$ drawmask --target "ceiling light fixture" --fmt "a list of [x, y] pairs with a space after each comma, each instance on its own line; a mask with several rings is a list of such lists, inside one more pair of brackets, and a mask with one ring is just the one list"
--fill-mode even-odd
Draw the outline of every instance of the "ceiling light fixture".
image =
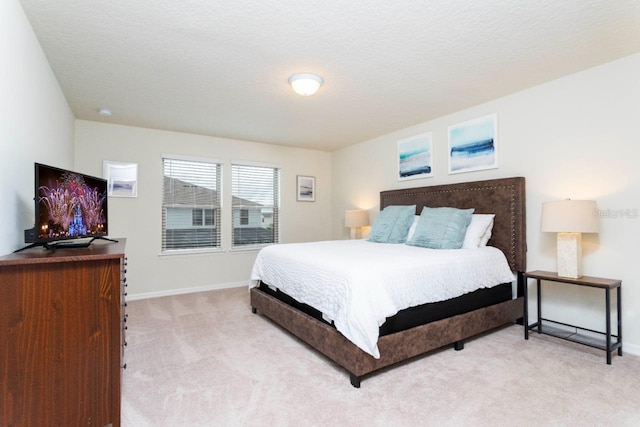
[[100, 115], [104, 117], [108, 117], [112, 116], [112, 111], [108, 109], [104, 108], [102, 108], [98, 110], [99, 114]]
[[323, 79], [319, 76], [315, 74], [309, 73], [299, 73], [291, 76], [288, 80], [294, 91], [300, 95], [305, 96], [310, 96], [316, 93], [319, 88], [323, 83]]

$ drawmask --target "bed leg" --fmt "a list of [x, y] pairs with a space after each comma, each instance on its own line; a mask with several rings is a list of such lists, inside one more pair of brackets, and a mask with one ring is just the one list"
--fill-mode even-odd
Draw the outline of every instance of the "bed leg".
[[257, 309], [255, 307], [251, 307], [251, 311], [254, 315], [255, 314], [257, 313]]
[[360, 388], [360, 379], [359, 377], [355, 375], [350, 373], [350, 381], [353, 387], [358, 388]]
[[454, 348], [456, 351], [460, 351], [464, 349], [464, 341], [461, 340], [459, 341], [454, 342]]

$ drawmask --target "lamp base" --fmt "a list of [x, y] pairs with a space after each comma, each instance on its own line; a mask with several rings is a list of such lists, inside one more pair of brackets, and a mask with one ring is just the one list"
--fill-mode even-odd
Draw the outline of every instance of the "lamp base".
[[581, 249], [582, 245], [581, 240], [581, 233], [576, 232], [572, 233], [563, 232], [561, 233], [557, 233], [557, 266], [558, 276], [570, 278], [578, 278], [582, 277], [582, 254]]
[[362, 227], [351, 227], [350, 230], [350, 238], [353, 239], [361, 239], [362, 237]]
[[366, 227], [351, 227], [351, 238], [354, 239], [362, 239], [364, 235], [363, 231], [362, 229]]

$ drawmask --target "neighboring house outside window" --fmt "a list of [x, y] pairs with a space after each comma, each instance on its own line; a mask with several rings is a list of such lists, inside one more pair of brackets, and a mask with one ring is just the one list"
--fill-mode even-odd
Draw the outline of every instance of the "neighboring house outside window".
[[221, 163], [213, 160], [193, 160], [176, 156], [166, 157], [163, 161], [163, 198], [162, 221], [162, 251], [217, 249], [221, 247], [220, 229], [221, 207]]
[[232, 186], [233, 248], [239, 248], [257, 246], [279, 242], [279, 226], [278, 215], [279, 211], [280, 171], [278, 167], [256, 164], [247, 164], [233, 163], [232, 168]]

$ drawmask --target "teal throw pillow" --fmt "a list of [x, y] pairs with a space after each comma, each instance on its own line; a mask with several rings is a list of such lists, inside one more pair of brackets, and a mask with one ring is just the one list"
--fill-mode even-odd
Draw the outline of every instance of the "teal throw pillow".
[[462, 246], [467, 228], [471, 220], [474, 209], [459, 209], [447, 207], [433, 208], [424, 207], [419, 219], [415, 232], [412, 238], [407, 244], [414, 246], [436, 249], [458, 249]]
[[383, 209], [375, 220], [370, 233], [369, 241], [381, 243], [405, 243], [407, 238], [408, 232], [414, 219], [416, 206], [413, 205], [409, 206], [389, 206]]

